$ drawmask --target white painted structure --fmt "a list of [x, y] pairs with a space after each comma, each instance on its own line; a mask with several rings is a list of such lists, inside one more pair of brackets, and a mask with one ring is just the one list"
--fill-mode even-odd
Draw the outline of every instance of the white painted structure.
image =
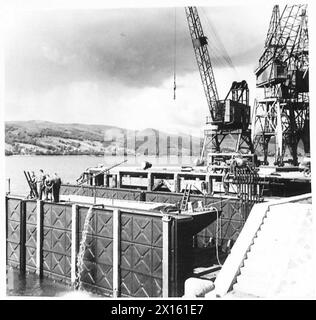
[[297, 298], [310, 298], [315, 297], [315, 264], [312, 257], [313, 249], [312, 206], [307, 200], [311, 198], [310, 194], [281, 199], [254, 205], [242, 231], [232, 249], [215, 281], [215, 289], [206, 295], [207, 298]]

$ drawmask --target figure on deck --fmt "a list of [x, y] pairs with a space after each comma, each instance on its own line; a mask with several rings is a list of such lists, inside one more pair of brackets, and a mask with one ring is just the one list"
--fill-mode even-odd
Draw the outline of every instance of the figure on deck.
[[49, 176], [51, 175], [47, 175], [45, 181], [45, 200], [52, 200], [52, 195], [53, 183], [54, 185], [52, 177]]
[[45, 183], [46, 175], [45, 175], [43, 170], [41, 169], [40, 168], [39, 174], [36, 180], [37, 188], [37, 189], [39, 200], [42, 200], [43, 193], [45, 188]]
[[53, 190], [52, 188], [53, 198], [54, 202], [59, 202], [59, 196], [61, 183], [61, 179], [56, 172], [53, 177]]
[[30, 192], [29, 197], [32, 198], [36, 197], [37, 195], [36, 196], [37, 188], [37, 179], [34, 171], [32, 171], [30, 175]]

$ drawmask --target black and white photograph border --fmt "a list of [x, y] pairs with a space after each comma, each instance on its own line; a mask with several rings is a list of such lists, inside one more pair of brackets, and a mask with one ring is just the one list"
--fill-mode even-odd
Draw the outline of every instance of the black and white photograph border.
[[[315, 86], [314, 61], [309, 62], [309, 50], [315, 53], [314, 4], [310, 1], [163, 1], [120, 1], [105, 3], [101, 1], [3, 1], [0, 6], [2, 39], [1, 48], [1, 141], [4, 151], [1, 160], [1, 181], [3, 222], [1, 226], [1, 297], [7, 299], [120, 300], [124, 298], [198, 300], [316, 300], [315, 220], [312, 208], [312, 156], [314, 147], [312, 122], [314, 114], [308, 103], [316, 97], [308, 89]], [[194, 314], [200, 309], [192, 305], [169, 311]], [[117, 306], [116, 315], [127, 315], [130, 310], [122, 304]], [[143, 315], [149, 310], [134, 308]]]

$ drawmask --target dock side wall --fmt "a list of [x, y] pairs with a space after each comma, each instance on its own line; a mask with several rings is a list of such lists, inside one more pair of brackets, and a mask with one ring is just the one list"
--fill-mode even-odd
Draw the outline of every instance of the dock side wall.
[[[182, 296], [184, 288], [184, 278], [191, 270], [190, 260], [186, 266], [180, 266], [181, 256], [185, 253], [178, 249], [170, 250], [171, 242], [178, 241], [178, 219], [157, 213], [109, 207], [103, 208], [94, 207], [90, 218], [81, 276], [82, 286], [101, 293], [107, 296], [138, 297]], [[36, 272], [40, 277], [45, 276], [71, 284], [75, 284], [77, 267], [77, 257], [85, 221], [89, 207], [72, 204], [53, 203], [44, 201], [20, 199], [6, 196], [7, 234], [7, 265], [19, 268], [23, 272]], [[181, 218], [181, 225], [191, 221], [189, 218]], [[186, 271], [178, 272], [180, 267]], [[186, 247], [191, 243], [189, 238]]]
[[[214, 244], [214, 240], [217, 236], [221, 245], [226, 248], [227, 244], [234, 242], [237, 238], [243, 226], [254, 203], [243, 204], [240, 199], [234, 198], [224, 198], [214, 197], [210, 195], [200, 195], [192, 194], [189, 200], [192, 204], [193, 208], [197, 208], [200, 201], [205, 206], [212, 206], [222, 211], [222, 214], [219, 221], [219, 225], [215, 222], [204, 229], [196, 235], [196, 246], [202, 248]], [[61, 194], [65, 195], [76, 194], [86, 196], [93, 196], [94, 189], [97, 197], [115, 199], [141, 201], [176, 204], [181, 202], [183, 194], [179, 193], [148, 191], [136, 190], [113, 188], [70, 185], [69, 184], [61, 186]]]

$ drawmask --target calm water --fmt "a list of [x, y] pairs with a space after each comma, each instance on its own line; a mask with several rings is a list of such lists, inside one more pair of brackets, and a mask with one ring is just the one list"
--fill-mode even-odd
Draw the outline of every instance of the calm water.
[[50, 279], [40, 280], [38, 276], [34, 274], [21, 275], [18, 269], [11, 268], [7, 267], [7, 295], [14, 296], [24, 295], [27, 296], [62, 296], [72, 291], [70, 287], [54, 281]]
[[38, 174], [39, 169], [43, 169], [45, 173], [58, 173], [62, 179], [63, 182], [74, 182], [87, 167], [94, 166], [104, 162], [102, 157], [78, 156], [7, 156], [5, 159], [5, 174], [6, 178], [10, 178], [11, 190], [11, 194], [24, 194], [28, 192], [28, 186], [23, 171], [33, 171]]
[[53, 297], [57, 297], [61, 299], [80, 299], [97, 298], [101, 298], [101, 296], [96, 294], [84, 291], [76, 291], [70, 286], [54, 280], [46, 278], [41, 279], [35, 274], [31, 274], [31, 273], [23, 275], [15, 268], [7, 267], [7, 288], [6, 290], [7, 296], [20, 296]]
[[[124, 160], [124, 158], [116, 156], [112, 157], [82, 156], [7, 156], [5, 159], [5, 173], [6, 179], [10, 178], [11, 194], [16, 194], [23, 195], [27, 193], [29, 188], [23, 172], [24, 170], [29, 171], [34, 171], [36, 175], [40, 169], [43, 169], [45, 173], [52, 174], [56, 172], [62, 179], [63, 183], [75, 183], [76, 180], [85, 169], [92, 166], [96, 166], [102, 164], [108, 167]], [[166, 158], [162, 157], [158, 158], [154, 157], [139, 157], [129, 156], [127, 162], [122, 166], [134, 166], [139, 167], [142, 161], [147, 160], [157, 166], [172, 165], [179, 165], [179, 160], [177, 157], [171, 158]], [[181, 159], [180, 165], [190, 165], [193, 161], [190, 157]], [[8, 188], [6, 180], [6, 191]]]

